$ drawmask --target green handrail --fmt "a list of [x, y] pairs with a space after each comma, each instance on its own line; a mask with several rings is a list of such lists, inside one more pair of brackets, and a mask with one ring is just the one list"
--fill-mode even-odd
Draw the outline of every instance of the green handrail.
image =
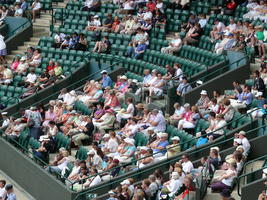
[[[140, 169], [136, 170], [137, 174], [131, 175], [130, 174], [128, 178], [129, 178], [133, 176], [137, 176], [139, 174], [147, 172], [152, 170], [153, 169], [158, 169], [164, 166], [164, 165], [173, 163], [180, 160], [182, 156], [183, 155], [180, 155], [176, 156], [170, 158], [172, 159], [163, 160], [166, 162], [161, 162], [153, 164], [148, 167], [142, 169], [140, 173]], [[111, 186], [117, 183], [122, 181], [122, 177], [121, 179], [115, 180], [111, 182], [111, 181], [106, 182], [105, 184], [101, 183], [100, 185], [95, 186], [92, 188], [88, 188], [85, 190], [79, 193], [79, 196], [84, 195], [88, 193], [91, 193], [100, 189], [106, 186], [106, 185]], [[218, 146], [233, 140], [236, 137], [233, 137], [226, 140], [215, 143], [211, 143], [208, 145], [204, 147], [200, 148], [196, 148], [196, 150], [191, 152], [186, 152], [190, 155], [200, 152], [206, 149], [208, 149], [212, 146]], [[250, 136], [253, 132], [258, 130], [259, 129], [264, 127], [264, 129], [267, 125], [263, 125], [265, 126], [258, 127], [248, 131], [246, 134]], [[100, 175], [102, 173], [99, 173], [94, 176], [98, 175]], [[88, 178], [92, 178], [93, 176], [92, 176]]]
[[[130, 164], [136, 163], [136, 162], [145, 158], [147, 158], [151, 156], [147, 156], [139, 159], [135, 159], [128, 163], [122, 164], [121, 164], [117, 167], [122, 167], [126, 166]], [[178, 144], [181, 146], [185, 144], [187, 144], [193, 141], [194, 140], [196, 139], [194, 138], [192, 139], [191, 139], [182, 143]], [[176, 147], [172, 147], [172, 148], [165, 149], [153, 154], [152, 156], [154, 157], [154, 156], [163, 152], [170, 149], [174, 148]], [[111, 169], [100, 173], [97, 174], [100, 175], [101, 175], [113, 170], [115, 169]], [[232, 139], [232, 138], [228, 139], [223, 140], [225, 141], [228, 141]], [[80, 181], [77, 181], [72, 184], [72, 185], [78, 182]], [[93, 178], [91, 177], [86, 178], [85, 180], [89, 178]], [[216, 131], [220, 130], [218, 129], [219, 130], [214, 130]], [[138, 168], [139, 170], [139, 165]], [[168, 157], [168, 154], [167, 155]]]
[[9, 37], [12, 36], [17, 33], [17, 31], [29, 24], [30, 26], [32, 24], [31, 20], [28, 19], [28, 18], [24, 18], [28, 20], [26, 21], [18, 27], [15, 28], [17, 29], [14, 29], [11, 33], [10, 31]]
[[244, 164], [243, 168], [244, 170], [247, 166], [248, 165], [254, 162], [261, 160], [266, 160], [267, 159], [267, 155], [262, 156], [260, 157], [247, 162]]
[[[210, 74], [203, 75], [205, 76], [198, 78], [204, 82], [205, 81], [207, 77], [212, 76], [213, 74], [217, 75], [216, 74], [221, 71], [225, 72], [228, 71], [230, 66], [234, 64], [238, 64], [235, 67], [236, 69], [240, 67], [240, 65], [238, 65], [241, 61], [249, 57], [247, 56], [249, 55], [245, 55], [245, 56], [236, 61], [232, 63], [228, 63], [227, 65], [222, 68], [221, 68], [209, 73]], [[199, 80], [196, 80], [190, 83], [192, 85], [190, 86], [195, 86], [197, 81]]]
[[244, 174], [238, 177], [237, 180], [237, 191], [239, 196], [241, 196], [242, 195], [240, 190], [241, 188], [241, 179], [245, 178], [256, 173], [261, 172], [262, 172], [262, 170], [267, 168], [267, 166], [266, 166], [262, 167], [262, 168], [249, 173]]

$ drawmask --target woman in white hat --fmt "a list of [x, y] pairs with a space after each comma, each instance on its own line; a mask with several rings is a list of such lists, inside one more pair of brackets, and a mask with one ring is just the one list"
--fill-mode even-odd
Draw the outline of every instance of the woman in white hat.
[[180, 142], [180, 138], [177, 136], [175, 136], [171, 138], [172, 144], [167, 146], [167, 158], [172, 157], [176, 155], [180, 152], [181, 152], [181, 148], [179, 142]]

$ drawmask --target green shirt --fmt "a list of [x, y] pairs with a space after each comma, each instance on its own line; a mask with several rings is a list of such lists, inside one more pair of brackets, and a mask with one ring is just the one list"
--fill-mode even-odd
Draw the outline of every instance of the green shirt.
[[54, 69], [55, 75], [58, 76], [62, 74], [62, 68], [63, 67], [59, 66], [55, 68]]
[[264, 39], [264, 35], [263, 31], [257, 31], [256, 33], [256, 37], [258, 40], [263, 41]]

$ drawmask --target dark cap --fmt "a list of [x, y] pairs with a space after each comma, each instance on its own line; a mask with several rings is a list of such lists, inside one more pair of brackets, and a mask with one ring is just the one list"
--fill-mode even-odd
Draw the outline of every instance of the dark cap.
[[11, 184], [7, 184], [5, 188], [6, 191], [13, 189], [13, 185]]

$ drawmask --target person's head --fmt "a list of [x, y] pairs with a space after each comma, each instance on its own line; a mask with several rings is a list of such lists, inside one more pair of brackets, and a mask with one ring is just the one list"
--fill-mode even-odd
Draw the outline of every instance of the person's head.
[[223, 100], [223, 105], [228, 106], [231, 104], [230, 100], [227, 98]]
[[174, 109], [179, 109], [181, 107], [179, 103], [177, 101], [174, 105]]
[[246, 132], [242, 130], [242, 131], [239, 132], [238, 135], [239, 138], [242, 139], [246, 137]]
[[112, 19], [112, 15], [113, 14], [109, 13], [107, 14], [107, 18]]
[[155, 117], [159, 112], [159, 110], [157, 109], [154, 109], [153, 108], [152, 113]]
[[193, 179], [191, 175], [186, 175], [184, 178], [184, 182], [183, 182], [186, 188], [191, 188], [193, 185]]
[[162, 74], [160, 73], [159, 72], [157, 76], [159, 80], [162, 79]]
[[116, 133], [113, 131], [109, 131], [109, 134], [111, 138], [115, 138], [116, 137]]
[[81, 39], [84, 39], [85, 37], [86, 36], [82, 33], [79, 34], [81, 35], [79, 35]]
[[41, 53], [41, 49], [39, 48], [38, 48], [33, 52], [36, 54], [40, 54]]
[[177, 136], [175, 136], [171, 139], [173, 144], [178, 144], [180, 140], [181, 139]]
[[219, 91], [218, 90], [214, 90], [216, 91], [213, 91], [213, 97], [216, 98], [220, 96], [221, 95]]
[[207, 91], [205, 90], [203, 90], [200, 92], [201, 98], [206, 98], [207, 96]]
[[235, 151], [233, 155], [233, 156], [236, 161], [237, 162], [241, 162], [243, 159], [244, 158], [242, 153], [239, 151]]
[[105, 41], [109, 40], [109, 37], [108, 36], [104, 36], [104, 40], [107, 40]]
[[102, 78], [103, 77], [107, 76], [107, 72], [108, 71], [105, 70], [101, 71]]
[[260, 72], [257, 70], [253, 72], [253, 77], [256, 78], [260, 77]]
[[220, 22], [219, 19], [215, 18], [214, 21], [215, 26], [216, 25]]
[[0, 188], [4, 188], [6, 184], [6, 181], [4, 180], [0, 180]]
[[14, 192], [13, 187], [13, 185], [11, 184], [7, 184], [5, 187], [5, 189], [8, 195], [9, 194]]
[[238, 81], [233, 81], [233, 83], [232, 83], [234, 88], [238, 87], [240, 84], [240, 82]]
[[159, 135], [160, 139], [160, 141], [166, 141], [168, 138], [168, 133], [160, 133], [160, 137]]
[[174, 69], [178, 69], [181, 68], [181, 64], [177, 63], [174, 63], [173, 67]]
[[212, 112], [209, 113], [210, 120], [211, 119], [215, 119], [216, 115], [216, 113], [212, 111]]
[[127, 104], [132, 104], [133, 102], [133, 98], [128, 98], [127, 100]]
[[158, 72], [156, 69], [153, 69], [152, 71], [152, 75], [155, 76], [157, 76]]
[[224, 119], [224, 115], [222, 114], [218, 114], [216, 117], [217, 121], [225, 120]]
[[189, 103], [185, 103], [187, 104], [184, 104], [185, 111], [189, 111], [191, 108]]
[[229, 21], [230, 24], [234, 24], [235, 22], [233, 18], [230, 18]]
[[244, 88], [244, 92], [248, 93], [251, 92], [251, 87], [247, 85], [245, 85]]
[[150, 136], [151, 135], [154, 133], [154, 128], [153, 127], [149, 127], [148, 129], [147, 127], [147, 132]]
[[201, 158], [200, 161], [203, 166], [206, 162], [207, 162], [208, 158], [209, 157], [205, 156]]
[[182, 155], [182, 161], [185, 162], [189, 161], [189, 155], [186, 153]]
[[99, 102], [97, 105], [97, 109], [103, 109], [104, 105], [104, 102]]
[[217, 158], [218, 156], [218, 151], [216, 149], [212, 149], [210, 152], [210, 157], [213, 158]]
[[93, 150], [91, 150], [87, 153], [88, 157], [94, 157], [95, 155], [95, 151]]
[[56, 123], [53, 121], [49, 121], [49, 126], [51, 127], [55, 127]]
[[142, 182], [141, 188], [142, 187], [144, 189], [148, 188], [150, 184], [151, 183], [149, 179], [144, 179]]
[[199, 111], [198, 107], [194, 105], [195, 106], [192, 106], [191, 110], [193, 111], [191, 112], [198, 113], [199, 113]]
[[145, 69], [144, 72], [145, 77], [146, 76], [150, 74], [150, 70], [149, 69]]
[[185, 77], [182, 77], [182, 81], [185, 85], [188, 81], [187, 77], [183, 76]]
[[31, 68], [30, 71], [31, 74], [34, 74], [35, 73], [35, 69], [33, 68]]

